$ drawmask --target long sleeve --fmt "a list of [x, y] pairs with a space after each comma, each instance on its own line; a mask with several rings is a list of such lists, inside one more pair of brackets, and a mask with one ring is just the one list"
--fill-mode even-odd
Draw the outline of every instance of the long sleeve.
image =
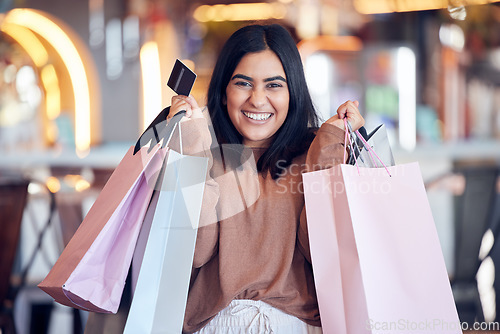
[[[324, 123], [317, 132], [315, 139], [312, 142], [306, 156], [306, 161], [305, 172], [310, 172], [330, 168], [336, 165], [343, 163], [344, 155], [344, 136], [345, 132], [341, 129], [333, 125], [326, 123]], [[307, 224], [305, 207], [301, 211], [298, 233], [298, 245], [300, 250], [309, 262], [311, 262]]]
[[[305, 219], [299, 227], [300, 216], [304, 207], [304, 197], [301, 191], [302, 171], [306, 170], [306, 159], [317, 168], [334, 163], [339, 163], [343, 155], [343, 131], [325, 124], [319, 131], [310, 151], [295, 157], [290, 165], [282, 169], [278, 178], [273, 179], [268, 170], [257, 172], [256, 162], [268, 148], [250, 148], [239, 145], [222, 145], [221, 149], [211, 151], [214, 160], [211, 177], [218, 183], [220, 196], [216, 206], [218, 219], [217, 230], [199, 232], [198, 236], [207, 240], [209, 235], [218, 239], [214, 242], [203, 244], [205, 254], [201, 254], [199, 244], [195, 252], [197, 268], [193, 268], [185, 316], [184, 331], [188, 333], [196, 332], [206, 324], [234, 299], [261, 300], [314, 326], [321, 326], [313, 278], [312, 267], [308, 262], [309, 250]], [[223, 161], [217, 156], [217, 152], [222, 152]], [[211, 254], [210, 249], [215, 249], [215, 255]]]
[[[208, 166], [204, 192], [203, 197], [198, 231], [195, 251], [193, 263], [193, 267], [197, 268], [202, 266], [212, 258], [216, 251], [219, 231], [218, 224], [218, 219], [216, 209], [217, 203], [219, 199], [219, 186], [211, 174], [214, 159], [211, 151], [212, 141], [212, 137], [209, 130], [207, 120], [203, 119], [191, 119], [181, 123], [182, 147], [182, 153], [188, 155], [208, 158]], [[178, 143], [174, 142], [171, 147], [178, 147]]]

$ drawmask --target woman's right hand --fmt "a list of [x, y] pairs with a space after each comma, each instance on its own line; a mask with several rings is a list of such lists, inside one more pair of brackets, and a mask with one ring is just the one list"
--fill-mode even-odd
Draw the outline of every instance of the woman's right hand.
[[189, 96], [178, 95], [172, 97], [172, 101], [169, 113], [167, 117], [167, 121], [179, 112], [183, 110], [187, 112], [185, 115], [186, 119], [193, 118], [203, 118], [203, 115], [201, 109], [198, 105], [196, 101], [191, 95]]

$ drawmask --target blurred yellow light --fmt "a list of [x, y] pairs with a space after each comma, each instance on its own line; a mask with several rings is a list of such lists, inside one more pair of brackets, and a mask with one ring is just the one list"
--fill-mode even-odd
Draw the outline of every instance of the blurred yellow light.
[[41, 73], [41, 77], [42, 83], [45, 89], [46, 108], [47, 118], [51, 121], [58, 117], [60, 113], [61, 107], [61, 100], [59, 84], [57, 76], [55, 69], [53, 65], [49, 64], [42, 68]]
[[68, 174], [66, 175], [65, 175], [63, 179], [65, 184], [66, 184], [71, 187], [75, 187], [76, 183], [83, 178], [80, 176], [82, 175]]
[[364, 14], [386, 13], [393, 12], [392, 4], [383, 0], [353, 0], [353, 4], [355, 8], [359, 13]]
[[[446, 0], [420, 0], [416, 1], [400, 0], [354, 0], [353, 3], [356, 10], [363, 14], [372, 14], [396, 12], [420, 11], [427, 10], [432, 10], [448, 8], [450, 1]], [[477, 5], [500, 2], [500, 0], [465, 0], [460, 2], [465, 6], [468, 5]]]
[[500, 2], [500, 0], [467, 0], [466, 3], [468, 5], [478, 5], [487, 4], [491, 3]]
[[89, 188], [90, 187], [90, 183], [86, 180], [85, 179], [81, 179], [76, 182], [74, 187], [77, 192], [81, 192]]
[[282, 19], [286, 17], [287, 11], [286, 6], [283, 5], [279, 3], [272, 3], [271, 5], [273, 13], [273, 18], [278, 19]]
[[57, 127], [55, 123], [53, 122], [48, 122], [46, 125], [46, 132], [45, 130], [46, 137], [49, 143], [55, 143], [58, 137], [59, 132]]
[[316, 5], [310, 3], [304, 2], [299, 7], [298, 13], [297, 28], [297, 35], [302, 39], [314, 38], [312, 37], [318, 36], [320, 27], [318, 23], [320, 19], [320, 12]]
[[219, 22], [227, 20], [233, 15], [233, 12], [230, 7], [225, 7], [227, 6], [219, 4], [217, 5], [212, 6], [214, 15], [216, 16], [213, 18], [213, 21], [219, 21]]
[[75, 141], [77, 153], [88, 152], [90, 145], [91, 132], [90, 123], [90, 89], [88, 83], [88, 78], [83, 61], [75, 45], [69, 36], [61, 27], [38, 11], [29, 9], [12, 9], [6, 16], [4, 22], [23, 26], [30, 29], [44, 38], [47, 42], [53, 46], [55, 51], [58, 52], [63, 62], [68, 70], [74, 94], [75, 110]]
[[234, 14], [234, 8], [230, 6], [221, 5], [217, 5], [213, 7], [215, 9], [216, 13], [219, 13], [220, 14], [219, 19], [220, 17], [220, 21], [229, 20]]
[[206, 8], [211, 6], [205, 5], [203, 5], [196, 8], [193, 13], [193, 18], [198, 21], [201, 22], [206, 22], [208, 21], [207, 14], [207, 10]]
[[140, 57], [142, 80], [143, 115], [143, 130], [147, 127], [161, 109], [162, 105], [161, 78], [160, 63], [158, 46], [156, 42], [151, 41], [144, 44], [140, 51]]
[[51, 176], [46, 181], [46, 185], [49, 190], [51, 193], [55, 193], [59, 191], [61, 187], [60, 184], [59, 180], [55, 177]]
[[357, 11], [363, 14], [371, 14], [380, 13], [399, 12], [416, 11], [423, 10], [429, 10], [445, 8], [449, 5], [447, 0], [421, 0], [417, 1], [385, 0], [354, 0], [354, 6]]
[[282, 3], [274, 2], [276, 3], [240, 3], [224, 5], [220, 4], [209, 6], [211, 5], [203, 5], [196, 8], [192, 16], [198, 21], [203, 22], [216, 21], [214, 22], [229, 21], [246, 21], [272, 19], [281, 19], [285, 17], [287, 12], [286, 6]]
[[358, 37], [352, 36], [319, 36], [309, 39], [305, 39], [299, 42], [297, 46], [301, 55], [302, 59], [306, 59], [314, 53], [318, 51], [332, 51], [355, 52], [361, 51], [363, 47], [363, 43]]
[[47, 63], [48, 59], [48, 54], [45, 48], [40, 41], [33, 32], [28, 29], [24, 27], [13, 24], [5, 23], [1, 25], [0, 30], [13, 38], [26, 52], [33, 61], [37, 67], [41, 67]]

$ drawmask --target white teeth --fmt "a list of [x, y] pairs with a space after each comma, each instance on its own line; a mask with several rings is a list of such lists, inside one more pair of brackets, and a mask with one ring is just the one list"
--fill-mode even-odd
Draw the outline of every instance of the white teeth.
[[271, 117], [272, 114], [270, 113], [255, 113], [243, 112], [246, 117], [256, 120], [266, 120]]

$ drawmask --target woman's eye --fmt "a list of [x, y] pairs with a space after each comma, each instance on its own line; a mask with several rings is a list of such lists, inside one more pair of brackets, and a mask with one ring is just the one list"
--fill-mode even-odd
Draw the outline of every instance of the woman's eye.
[[251, 87], [251, 84], [249, 82], [243, 81], [239, 81], [235, 83], [235, 85], [245, 87]]
[[282, 84], [275, 82], [271, 83], [269, 83], [268, 86], [270, 88], [277, 88], [282, 87]]

